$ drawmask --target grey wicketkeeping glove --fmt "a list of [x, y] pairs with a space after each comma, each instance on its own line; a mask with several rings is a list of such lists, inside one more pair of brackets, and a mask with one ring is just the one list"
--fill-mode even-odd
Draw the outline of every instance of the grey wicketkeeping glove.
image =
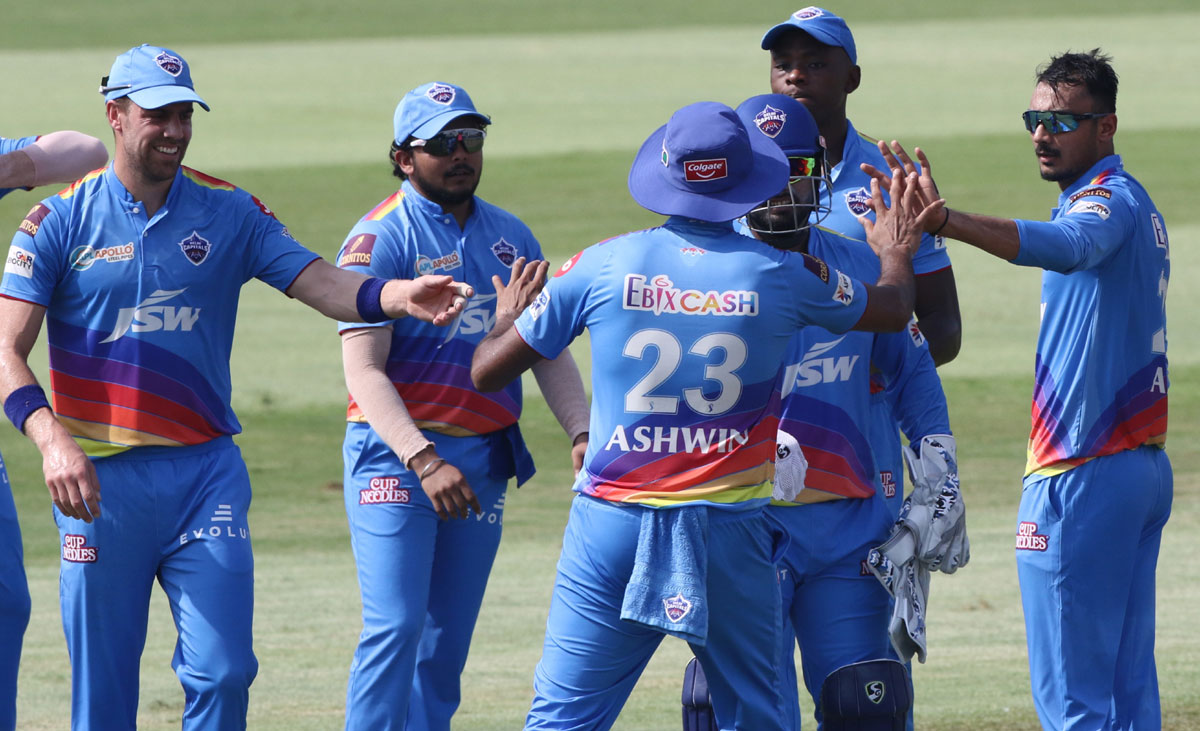
[[954, 437], [947, 435], [930, 435], [922, 438], [913, 449], [912, 445], [902, 450], [914, 487], [902, 506], [898, 521], [911, 531], [916, 541], [916, 557], [926, 568], [950, 574], [968, 563], [970, 556], [965, 514], [965, 506], [960, 490]]

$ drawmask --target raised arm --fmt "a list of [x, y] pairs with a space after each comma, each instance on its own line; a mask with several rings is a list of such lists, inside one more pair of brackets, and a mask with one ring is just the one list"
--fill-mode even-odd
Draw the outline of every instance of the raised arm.
[[352, 322], [378, 322], [410, 316], [441, 326], [448, 324], [461, 312], [467, 299], [474, 294], [473, 288], [446, 275], [426, 275], [413, 280], [381, 280], [338, 268], [323, 260], [317, 260], [303, 271], [286, 291], [288, 295], [296, 298], [330, 318]]
[[90, 171], [103, 166], [108, 161], [108, 153], [103, 143], [94, 137], [73, 131], [58, 131], [40, 137], [30, 145], [0, 156], [0, 188], [30, 188], [51, 183], [61, 183], [73, 181]]

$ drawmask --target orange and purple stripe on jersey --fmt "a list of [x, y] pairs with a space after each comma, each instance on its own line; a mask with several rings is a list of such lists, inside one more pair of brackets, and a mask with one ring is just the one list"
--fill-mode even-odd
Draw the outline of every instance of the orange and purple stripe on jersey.
[[[469, 367], [445, 361], [429, 362], [406, 360], [388, 360], [386, 371], [418, 427], [451, 436], [471, 436], [491, 433], [515, 424], [520, 416], [519, 390], [514, 397], [511, 388], [492, 393], [480, 393], [471, 383]], [[347, 412], [347, 422], [366, 422], [360, 407], [351, 396]], [[450, 342], [446, 348], [474, 347]]]
[[[97, 342], [105, 335], [48, 318], [50, 349], [50, 371], [54, 414], [90, 457], [110, 456], [133, 447], [194, 445], [240, 431], [240, 427], [200, 372], [179, 355], [143, 342], [119, 341], [110, 344]], [[63, 343], [77, 344], [73, 348]]]
[[1039, 370], [1032, 406], [1032, 429], [1027, 450], [1026, 475], [1052, 476], [1069, 470], [1092, 459], [1147, 445], [1165, 445], [1167, 431], [1168, 401], [1165, 384], [1161, 391], [1145, 385], [1153, 383], [1154, 374], [1166, 368], [1166, 356], [1157, 356], [1151, 363], [1135, 373], [1115, 395], [1113, 402], [1099, 414], [1085, 434], [1072, 435], [1070, 425], [1062, 423], [1063, 402], [1058, 396], [1051, 378], [1044, 368]]

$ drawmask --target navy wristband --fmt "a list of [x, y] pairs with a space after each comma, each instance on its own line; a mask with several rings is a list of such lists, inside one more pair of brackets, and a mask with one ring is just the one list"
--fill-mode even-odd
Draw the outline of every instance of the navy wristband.
[[371, 323], [383, 322], [391, 319], [385, 313], [381, 304], [382, 291], [388, 280], [377, 278], [369, 278], [363, 282], [358, 291], [356, 301], [357, 311], [362, 322]]
[[42, 388], [34, 383], [14, 390], [4, 402], [4, 412], [18, 430], [22, 432], [25, 422], [33, 412], [43, 407], [49, 408], [50, 405]]

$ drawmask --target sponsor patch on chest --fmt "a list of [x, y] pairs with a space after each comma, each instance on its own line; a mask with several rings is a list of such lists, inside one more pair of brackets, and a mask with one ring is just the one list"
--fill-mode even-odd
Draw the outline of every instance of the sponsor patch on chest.
[[211, 243], [206, 239], [201, 236], [194, 230], [191, 235], [179, 242], [178, 244], [182, 252], [189, 261], [194, 265], [198, 266], [205, 261], [211, 249]]

